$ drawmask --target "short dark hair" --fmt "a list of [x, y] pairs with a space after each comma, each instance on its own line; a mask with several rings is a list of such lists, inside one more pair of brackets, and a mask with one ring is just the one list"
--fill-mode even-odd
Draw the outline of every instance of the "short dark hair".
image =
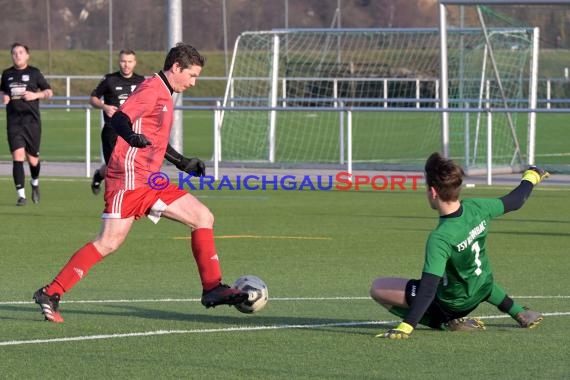
[[17, 42], [16, 42], [12, 44], [10, 51], [12, 53], [14, 49], [14, 48], [19, 47], [23, 47], [26, 51], [26, 53], [29, 53], [29, 49], [27, 45]]
[[425, 176], [427, 185], [436, 189], [441, 200], [446, 201], [454, 201], [459, 198], [464, 172], [462, 168], [451, 159], [447, 159], [436, 152], [430, 155], [425, 164]]
[[206, 59], [191, 45], [180, 42], [171, 48], [166, 57], [164, 64], [163, 70], [166, 71], [172, 68], [172, 67], [176, 62], [183, 68], [187, 68], [193, 65], [204, 67]]
[[119, 56], [124, 54], [127, 55], [132, 55], [136, 56], [136, 54], [134, 50], [128, 49], [123, 49], [119, 52]]

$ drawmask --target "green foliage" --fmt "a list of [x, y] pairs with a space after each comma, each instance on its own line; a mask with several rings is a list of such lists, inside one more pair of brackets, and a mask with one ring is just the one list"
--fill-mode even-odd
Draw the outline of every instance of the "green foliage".
[[[408, 341], [395, 342], [374, 338], [374, 334], [396, 324], [395, 318], [367, 297], [371, 280], [379, 276], [416, 277], [420, 274], [426, 235], [437, 224], [437, 216], [427, 206], [423, 191], [280, 191], [198, 191], [194, 192], [216, 215], [216, 241], [226, 282], [245, 274], [257, 274], [269, 284], [270, 302], [260, 314], [244, 315], [229, 307], [206, 310], [198, 302], [201, 291], [185, 227], [163, 219], [157, 226], [144, 219], [136, 222], [124, 246], [95, 267], [64, 299], [61, 310], [66, 322], [61, 325], [44, 323], [38, 307], [30, 301], [33, 291], [51, 280], [72, 253], [97, 234], [103, 199], [92, 196], [87, 179], [63, 180], [43, 178], [41, 204], [17, 208], [10, 178], [0, 176], [0, 212], [8, 222], [3, 224], [2, 253], [3, 272], [0, 293], [0, 344], [2, 377], [9, 378], [65, 378], [81, 373], [84, 378], [155, 378], [372, 379], [480, 379], [565, 378], [568, 373], [566, 349], [570, 334], [567, 270], [567, 239], [570, 190], [566, 188], [538, 187], [522, 209], [499, 219], [492, 225], [489, 248], [497, 279], [520, 303], [550, 314], [536, 330], [514, 328], [515, 322], [485, 304], [473, 313], [484, 317], [488, 330], [478, 333], [448, 333], [419, 328]], [[501, 196], [510, 188], [466, 188], [464, 196]], [[16, 344], [43, 338], [47, 343]], [[146, 332], [149, 336], [113, 336]], [[540, 241], [540, 249], [529, 245], [528, 241]], [[55, 341], [75, 337], [84, 337], [76, 341]]]

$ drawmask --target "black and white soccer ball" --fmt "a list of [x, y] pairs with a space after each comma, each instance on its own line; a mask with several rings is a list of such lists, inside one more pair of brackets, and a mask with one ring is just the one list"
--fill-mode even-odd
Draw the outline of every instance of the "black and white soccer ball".
[[253, 275], [246, 275], [237, 279], [233, 285], [234, 288], [248, 292], [248, 299], [242, 303], [234, 305], [240, 312], [249, 314], [257, 312], [264, 308], [268, 301], [268, 288], [264, 281], [258, 277]]

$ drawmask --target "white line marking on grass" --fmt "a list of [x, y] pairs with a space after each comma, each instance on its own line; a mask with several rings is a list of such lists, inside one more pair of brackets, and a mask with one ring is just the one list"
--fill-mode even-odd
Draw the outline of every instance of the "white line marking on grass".
[[[197, 198], [202, 199], [236, 200], [242, 200], [265, 201], [269, 200], [270, 196], [256, 195], [197, 195]], [[562, 180], [557, 180], [555, 176], [543, 183], [540, 187], [534, 189], [534, 191], [543, 191], [566, 192], [570, 191], [567, 185], [567, 181]], [[42, 174], [42, 181], [53, 182], [75, 182], [80, 183], [90, 182], [91, 178], [79, 176], [61, 177], [60, 175]], [[473, 184], [477, 190], [512, 190], [516, 183], [516, 179], [512, 181], [513, 185], [497, 184], [489, 186], [482, 182]], [[12, 182], [13, 180], [11, 176], [0, 175], [0, 181]], [[372, 185], [359, 185], [364, 189], [372, 189]], [[235, 190], [236, 192], [245, 191], [245, 189], [240, 190]], [[421, 191], [419, 188], [413, 191]], [[500, 183], [500, 179], [495, 182]], [[260, 192], [265, 190], [256, 190]], [[231, 184], [235, 184], [234, 180]], [[350, 190], [354, 192], [358, 190]]]
[[76, 341], [122, 338], [133, 337], [141, 337], [162, 335], [183, 334], [213, 333], [224, 332], [234, 332], [255, 331], [270, 330], [293, 329], [304, 329], [334, 327], [344, 327], [368, 325], [379, 325], [384, 324], [395, 323], [398, 321], [367, 321], [363, 322], [344, 322], [320, 324], [276, 325], [251, 326], [202, 329], [178, 330], [162, 330], [142, 332], [115, 334], [70, 337], [47, 339], [18, 340], [14, 341], [0, 341], [0, 346], [49, 343]]
[[[62, 304], [102, 304], [107, 303], [111, 304], [116, 303], [153, 303], [162, 302], [166, 303], [170, 302], [174, 303], [181, 302], [199, 302], [201, 298], [188, 298], [184, 299], [170, 298], [164, 298], [162, 299], [118, 299], [96, 300], [73, 300], [61, 301]], [[331, 297], [270, 297], [270, 301], [324, 301], [347, 300], [371, 300], [371, 297], [359, 296], [335, 296]], [[533, 296], [511, 296], [512, 298], [519, 299], [570, 299], [570, 295], [537, 295]], [[19, 305], [34, 304], [34, 301], [0, 301], [0, 305]]]
[[[161, 330], [141, 332], [123, 333], [94, 335], [44, 339], [0, 341], [0, 346], [12, 346], [30, 344], [57, 343], [62, 342], [82, 341], [123, 338], [136, 337], [143, 337], [164, 335], [185, 334], [219, 333], [234, 332], [245, 332], [271, 330], [300, 329], [312, 329], [336, 327], [347, 327], [392, 324], [399, 322], [399, 320], [392, 320], [388, 321], [376, 321], [346, 322], [315, 324], [295, 324], [248, 326], [238, 326], [222, 328], [197, 329], [179, 330]], [[550, 313], [543, 313], [544, 316], [569, 316], [570, 312], [552, 312]], [[482, 319], [495, 319], [510, 318], [510, 316], [504, 315], [481, 316]]]
[[261, 201], [265, 201], [269, 200], [269, 196], [243, 195], [234, 195], [236, 196], [228, 195], [197, 195], [196, 197], [200, 199], [207, 199], [230, 200], [246, 200]]
[[544, 296], [538, 295], [536, 296], [510, 296], [511, 298], [515, 298], [534, 299], [570, 299], [570, 296], [564, 295]]
[[[560, 316], [570, 316], [570, 312], [564, 311], [565, 312], [561, 312], [555, 311], [557, 312], [546, 312], [541, 314], [546, 317], [549, 316], [555, 316], [553, 317]], [[502, 314], [500, 315], [495, 315], [479, 316], [479, 318], [484, 319], [497, 319], [512, 318], [508, 315], [506, 314]]]
[[[91, 179], [87, 178], [71, 177], [73, 178], [60, 178], [44, 177], [44, 175], [42, 172], [42, 181], [49, 182], [91, 182]], [[6, 180], [11, 182], [12, 181], [13, 181], [12, 177], [0, 177], [0, 181]]]
[[[550, 183], [549, 186], [543, 186], [533, 189], [533, 191], [543, 191], [562, 192], [566, 192], [570, 191], [570, 189], [562, 182], [557, 183]], [[499, 185], [493, 185], [489, 186], [485, 184], [481, 183], [475, 183], [477, 190], [512, 190], [514, 185], [513, 186]]]
[[566, 153], [562, 152], [560, 153], [549, 153], [539, 154], [535, 154], [535, 156], [542, 157], [551, 157], [566, 156], [570, 156], [570, 153]]

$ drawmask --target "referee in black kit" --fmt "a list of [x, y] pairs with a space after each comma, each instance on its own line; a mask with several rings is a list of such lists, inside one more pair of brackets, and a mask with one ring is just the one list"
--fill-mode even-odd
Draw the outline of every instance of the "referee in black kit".
[[6, 106], [7, 120], [7, 132], [9, 147], [12, 154], [13, 164], [13, 176], [18, 196], [17, 207], [26, 205], [25, 182], [24, 161], [27, 157], [31, 175], [32, 201], [37, 204], [40, 198], [39, 185], [40, 164], [41, 120], [39, 106], [39, 99], [49, 99], [53, 94], [50, 86], [39, 69], [29, 65], [29, 49], [26, 45], [19, 43], [14, 43], [11, 48], [13, 66], [3, 71], [0, 84], [3, 102]]
[[103, 154], [105, 163], [98, 169], [94, 173], [91, 185], [91, 190], [95, 196], [101, 191], [101, 184], [105, 177], [106, 173], [106, 165], [109, 161], [117, 139], [118, 135], [110, 125], [110, 119], [135, 89], [137, 85], [144, 81], [145, 77], [134, 72], [137, 63], [135, 51], [124, 49], [119, 52], [119, 71], [107, 74], [104, 77], [91, 94], [90, 103], [93, 107], [103, 110], [104, 126], [101, 132], [101, 138]]

